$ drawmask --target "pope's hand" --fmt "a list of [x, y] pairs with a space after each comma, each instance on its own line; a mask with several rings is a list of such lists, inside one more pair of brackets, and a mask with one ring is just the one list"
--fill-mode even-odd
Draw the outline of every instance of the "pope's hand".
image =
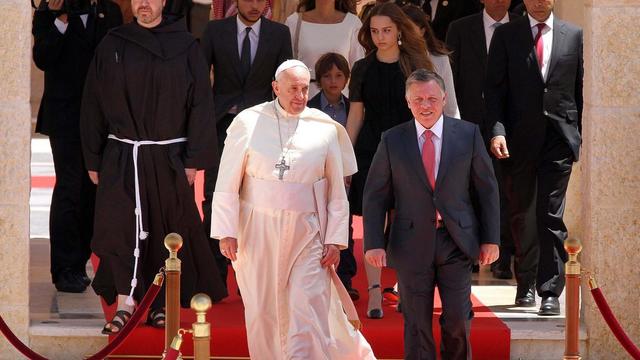
[[333, 265], [338, 266], [340, 259], [340, 252], [339, 248], [335, 245], [331, 244], [324, 245], [323, 256], [321, 260], [321, 267], [327, 267]]
[[480, 248], [479, 265], [488, 265], [494, 262], [498, 259], [499, 255], [499, 249], [498, 245], [494, 244], [481, 244]]
[[373, 266], [379, 268], [385, 267], [387, 266], [386, 259], [386, 251], [383, 249], [372, 249], [367, 251], [366, 250], [365, 257], [366, 261]]
[[231, 260], [231, 261], [235, 261], [237, 258], [237, 251], [238, 247], [236, 238], [228, 237], [224, 237], [226, 238], [221, 239], [219, 245], [222, 255]]

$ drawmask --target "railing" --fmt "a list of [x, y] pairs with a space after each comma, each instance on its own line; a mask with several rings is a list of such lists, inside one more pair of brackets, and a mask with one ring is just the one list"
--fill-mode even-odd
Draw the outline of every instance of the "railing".
[[[211, 307], [211, 300], [206, 294], [196, 294], [191, 301], [191, 307], [196, 313], [196, 321], [189, 330], [180, 329], [180, 285], [181, 263], [177, 255], [183, 243], [182, 237], [174, 232], [166, 236], [164, 240], [165, 247], [169, 250], [169, 258], [166, 258], [164, 272], [159, 273], [130, 319], [112, 341], [101, 350], [87, 359], [92, 360], [99, 360], [104, 359], [120, 346], [137, 326], [143, 315], [148, 309], [160, 291], [164, 281], [165, 283], [166, 308], [165, 345], [164, 360], [170, 360], [181, 359], [179, 350], [182, 343], [182, 334], [187, 333], [193, 334], [195, 360], [202, 360], [209, 359], [210, 349], [210, 325], [206, 320], [206, 313]], [[26, 357], [33, 360], [49, 360], [32, 350], [16, 337], [0, 315], [0, 330], [11, 344]]]
[[196, 322], [192, 324], [192, 329], [180, 329], [180, 286], [181, 262], [178, 258], [177, 255], [183, 244], [183, 240], [181, 236], [175, 233], [170, 233], [165, 239], [165, 246], [171, 254], [165, 263], [166, 285], [166, 315], [165, 338], [165, 350], [163, 356], [163, 360], [172, 360], [181, 359], [180, 349], [183, 342], [183, 336], [186, 332], [192, 334], [195, 360], [208, 360], [210, 353], [210, 325], [206, 320], [206, 313], [211, 307], [212, 303], [210, 297], [204, 294], [196, 294], [191, 301], [191, 308], [196, 312]]
[[624, 348], [634, 360], [640, 360], [640, 350], [629, 338], [611, 310], [603, 294], [591, 273], [582, 269], [578, 259], [578, 254], [582, 251], [582, 246], [578, 240], [574, 239], [569, 239], [565, 242], [564, 246], [569, 256], [569, 260], [565, 265], [566, 289], [565, 307], [566, 313], [565, 323], [566, 327], [565, 334], [565, 345], [564, 360], [581, 360], [579, 348], [579, 317], [580, 303], [579, 299], [582, 274], [586, 273], [590, 274], [589, 278], [589, 282], [590, 291], [598, 308], [613, 334]]

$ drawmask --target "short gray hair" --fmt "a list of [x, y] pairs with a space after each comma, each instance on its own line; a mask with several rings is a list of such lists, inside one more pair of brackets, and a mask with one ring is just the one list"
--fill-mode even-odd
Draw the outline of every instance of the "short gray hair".
[[408, 93], [409, 88], [411, 84], [418, 83], [426, 83], [431, 81], [435, 81], [441, 89], [444, 94], [446, 92], [445, 85], [443, 78], [435, 72], [425, 69], [417, 69], [409, 75], [410, 76], [406, 79], [405, 86], [405, 93]]

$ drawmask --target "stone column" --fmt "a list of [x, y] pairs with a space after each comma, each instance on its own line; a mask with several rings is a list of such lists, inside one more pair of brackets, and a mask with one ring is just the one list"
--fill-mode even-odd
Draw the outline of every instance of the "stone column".
[[[8, 324], [22, 341], [28, 344], [29, 308], [29, 276], [28, 272], [29, 254], [30, 131], [31, 127], [30, 93], [31, 41], [31, 8], [29, 2], [24, 0], [1, 0], [0, 5], [0, 14], [4, 14], [0, 25], [0, 112], [0, 313]], [[0, 336], [0, 359], [17, 359], [21, 357], [4, 338]]]
[[[640, 21], [640, 0], [585, 0], [584, 22], [585, 48], [585, 107], [583, 123], [583, 157], [581, 161], [583, 169], [581, 204], [584, 247], [582, 259], [585, 267], [596, 271], [597, 279], [614, 312], [635, 343], [640, 343], [640, 261], [640, 135], [640, 37], [637, 32]], [[583, 311], [589, 338], [589, 359], [622, 359], [628, 357], [604, 322], [593, 301], [585, 281], [583, 289]]]

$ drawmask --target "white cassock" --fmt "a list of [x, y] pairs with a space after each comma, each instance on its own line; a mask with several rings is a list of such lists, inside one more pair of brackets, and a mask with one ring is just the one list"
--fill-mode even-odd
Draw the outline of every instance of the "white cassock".
[[[375, 359], [370, 346], [359, 331], [355, 330], [346, 317], [329, 269], [320, 266], [324, 244], [334, 244], [343, 249], [347, 246], [349, 209], [343, 179], [357, 170], [354, 153], [344, 128], [319, 110], [306, 108], [298, 117], [287, 114], [275, 100], [244, 110], [235, 118], [228, 130], [213, 199], [212, 220], [212, 238], [234, 237], [238, 239], [237, 259], [233, 263], [244, 306], [250, 357], [255, 360], [266, 359], [344, 360]], [[280, 170], [274, 165], [281, 162], [283, 154], [288, 168], [279, 181]], [[279, 128], [276, 107], [279, 115]]]

